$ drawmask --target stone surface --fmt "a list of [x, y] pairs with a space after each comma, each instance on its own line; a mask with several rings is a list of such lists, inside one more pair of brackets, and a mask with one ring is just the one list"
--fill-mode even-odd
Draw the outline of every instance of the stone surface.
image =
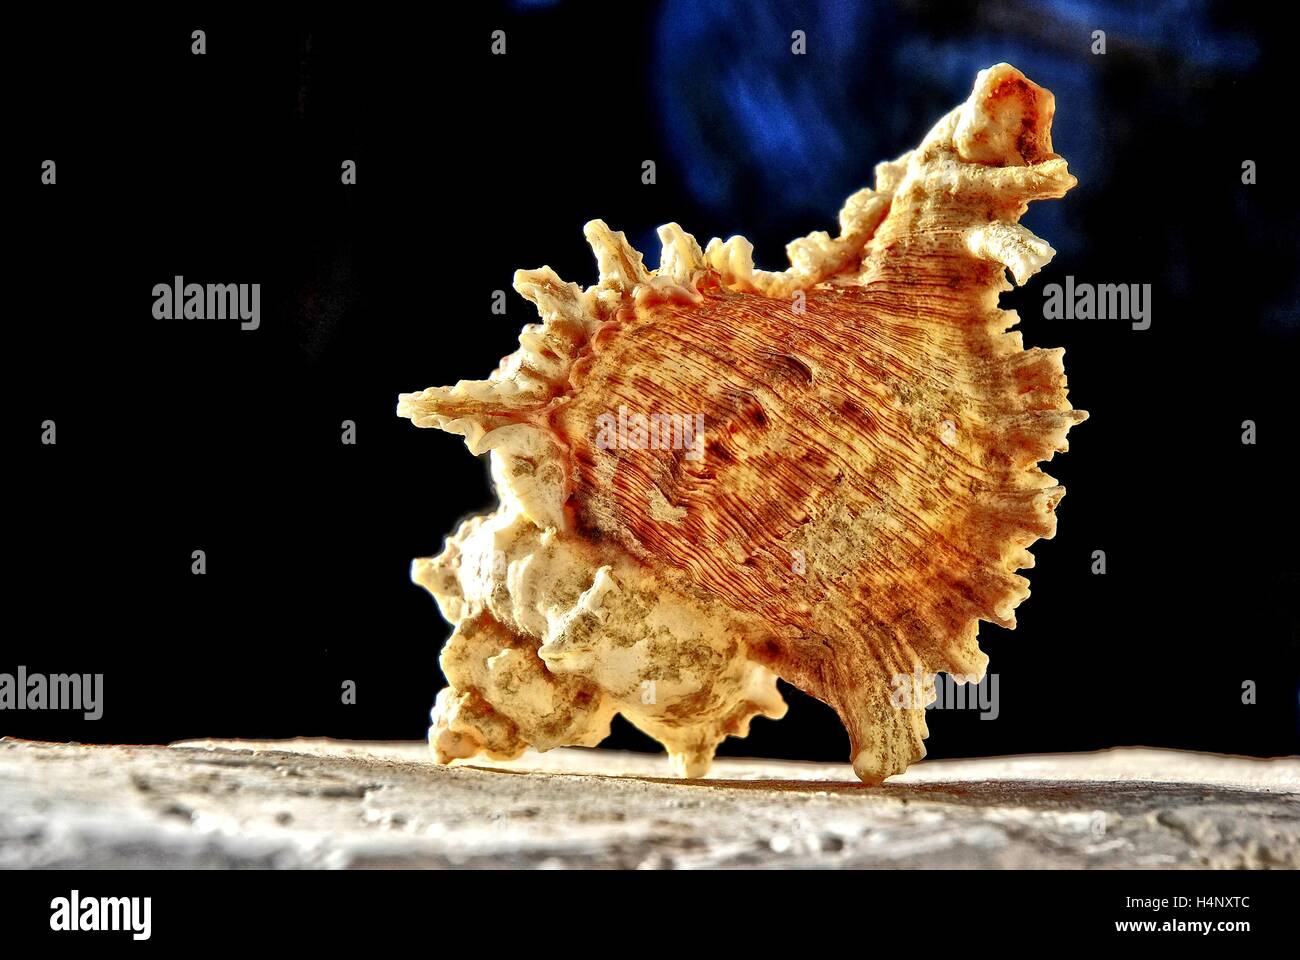
[[848, 765], [722, 759], [707, 780], [670, 780], [665, 757], [571, 748], [500, 763], [441, 767], [430, 762], [423, 743], [377, 744], [318, 740], [189, 742], [170, 746], [91, 746], [0, 740], [0, 868], [27, 867], [805, 867], [1300, 867], [1300, 759], [1262, 760], [1140, 749], [1083, 754], [924, 762], [879, 788], [859, 784]]

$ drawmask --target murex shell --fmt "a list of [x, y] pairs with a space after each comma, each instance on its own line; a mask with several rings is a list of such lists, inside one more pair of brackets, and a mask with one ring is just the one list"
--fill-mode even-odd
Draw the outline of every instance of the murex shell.
[[[1053, 257], [1053, 248], [1017, 223], [1030, 200], [1060, 197], [1077, 182], [1050, 144], [1054, 97], [1005, 63], [980, 72], [970, 98], [938, 122], [915, 150], [875, 168], [875, 186], [851, 195], [839, 216], [840, 236], [817, 232], [788, 244], [789, 270], [757, 271], [743, 236], [701, 246], [674, 222], [658, 229], [663, 245], [658, 271], [599, 219], [584, 228], [599, 265], [599, 283], [584, 290], [545, 267], [515, 274], [514, 289], [536, 305], [543, 322], [526, 326], [513, 353], [486, 379], [401, 395], [398, 412], [416, 423], [464, 435], [473, 454], [488, 452], [500, 505], [463, 523], [438, 556], [414, 561], [413, 578], [431, 591], [454, 630], [440, 657], [449, 684], [437, 697], [429, 741], [437, 759], [516, 756], [525, 749], [600, 742], [616, 712], [665, 745], [678, 775], [701, 776], [724, 736], [746, 736], [751, 717], [784, 715], [778, 676], [834, 707], [848, 730], [856, 775], [874, 784], [923, 757], [934, 673], [982, 679], [988, 660], [976, 641], [980, 619], [1013, 628], [1015, 606], [1027, 596], [1028, 545], [1052, 534], [1063, 489], [1036, 464], [1067, 448], [1066, 431], [1087, 416], [1068, 404], [1061, 349], [1024, 349], [1015, 313], [998, 307], [1007, 269], [1021, 285]], [[900, 677], [916, 677], [915, 697], [899, 699]]]

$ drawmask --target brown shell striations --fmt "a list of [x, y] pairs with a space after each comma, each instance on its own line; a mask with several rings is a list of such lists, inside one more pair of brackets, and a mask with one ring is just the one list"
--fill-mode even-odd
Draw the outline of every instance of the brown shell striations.
[[1005, 63], [980, 72], [970, 99], [939, 121], [916, 149], [875, 169], [876, 184], [846, 201], [835, 239], [822, 231], [790, 243], [787, 271], [758, 271], [744, 237], [700, 245], [674, 223], [659, 229], [663, 249], [657, 271], [600, 220], [585, 227], [600, 268], [599, 283], [584, 290], [544, 268], [516, 274], [515, 288], [538, 307], [542, 322], [524, 328], [519, 347], [488, 379], [401, 395], [398, 410], [417, 424], [464, 434], [472, 453], [489, 452], [500, 507], [461, 526], [439, 556], [416, 561], [414, 572], [455, 628], [441, 657], [450, 685], [439, 694], [429, 738], [438, 760], [600, 742], [616, 712], [665, 744], [680, 775], [702, 775], [723, 737], [746, 735], [751, 717], [783, 715], [777, 676], [836, 708], [849, 733], [855, 772], [875, 783], [924, 756], [925, 704], [934, 699], [932, 678], [918, 700], [898, 701], [900, 676], [982, 678], [988, 661], [976, 641], [980, 619], [1013, 628], [1035, 540], [1053, 535], [1062, 488], [1036, 465], [1067, 448], [1066, 431], [1087, 416], [1068, 404], [1061, 350], [1024, 349], [1014, 312], [998, 308], [1007, 273], [1023, 285], [1055, 252], [1018, 223], [1030, 200], [1060, 197], [1076, 183], [1051, 147], [1052, 96]]

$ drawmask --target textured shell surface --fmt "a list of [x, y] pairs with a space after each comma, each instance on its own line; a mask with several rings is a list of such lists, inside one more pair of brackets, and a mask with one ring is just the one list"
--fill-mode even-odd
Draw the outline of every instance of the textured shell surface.
[[[1015, 313], [998, 307], [1000, 293], [1025, 282], [1052, 258], [1053, 249], [1018, 223], [1030, 200], [1060, 197], [1076, 183], [1050, 145], [1054, 97], [1005, 63], [980, 71], [969, 99], [940, 120], [917, 148], [875, 169], [875, 185], [850, 196], [840, 213], [838, 237], [820, 231], [788, 244], [789, 270], [759, 271], [743, 236], [700, 244], [673, 222], [658, 230], [663, 246], [657, 271], [601, 220], [584, 228], [599, 268], [599, 282], [584, 289], [544, 268], [516, 273], [515, 287], [541, 314], [520, 336], [520, 346], [486, 379], [400, 395], [398, 412], [418, 424], [462, 434], [473, 454], [489, 454], [499, 507], [460, 525], [438, 556], [414, 561], [413, 578], [431, 592], [453, 629], [440, 658], [449, 685], [438, 694], [429, 741], [438, 761], [600, 742], [616, 712], [665, 745], [678, 775], [702, 776], [724, 737], [746, 735], [752, 718], [784, 715], [778, 677], [834, 707], [848, 731], [856, 775], [874, 784], [923, 757], [935, 673], [977, 682], [987, 667], [976, 637], [980, 620], [1012, 628], [1033, 541], [1053, 535], [1062, 488], [1037, 465], [1067, 447], [1066, 431], [1087, 416], [1069, 406], [1060, 349], [1024, 349]], [[900, 697], [900, 678], [913, 678], [915, 695]]]

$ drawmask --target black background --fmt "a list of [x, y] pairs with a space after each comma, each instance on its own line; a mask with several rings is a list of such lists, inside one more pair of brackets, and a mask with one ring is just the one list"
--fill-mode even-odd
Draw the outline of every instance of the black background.
[[[1144, 15], [1105, 7], [1008, 4], [717, 4], [538, 3], [277, 20], [252, 14], [14, 15], [7, 57], [5, 428], [9, 495], [7, 609], [0, 671], [104, 673], [104, 718], [46, 712], [0, 713], [0, 734], [53, 740], [163, 742], [195, 736], [421, 738], [440, 678], [436, 655], [448, 631], [431, 598], [407, 579], [411, 558], [434, 554], [460, 518], [492, 505], [485, 470], [454, 436], [417, 429], [394, 414], [397, 393], [487, 375], [534, 313], [513, 291], [505, 318], [488, 309], [515, 269], [546, 264], [585, 286], [597, 276], [580, 227], [600, 216], [658, 261], [652, 228], [673, 219], [700, 238], [746, 234], [762, 267], [781, 269], [785, 241], [834, 224], [839, 202], [968, 95], [976, 70], [1005, 58], [1057, 93], [1056, 146], [1081, 180], [1075, 192], [1032, 209], [1024, 222], [1061, 251], [1050, 267], [1003, 302], [1020, 310], [1026, 345], [1064, 346], [1073, 404], [1092, 413], [1048, 471], [1067, 486], [1057, 537], [1034, 547], [1038, 563], [1014, 633], [984, 624], [980, 639], [1000, 680], [1000, 718], [932, 711], [931, 757], [1146, 744], [1267, 755], [1299, 752], [1300, 634], [1294, 464], [1298, 335], [1293, 31], [1260, 19], [1269, 5], [1153, 5]], [[242, 332], [237, 321], [154, 320], [151, 288], [179, 274], [194, 283], [261, 282], [262, 329]], [[1070, 274], [1084, 282], [1153, 284], [1153, 325], [1042, 319], [1042, 287]], [[791, 713], [721, 752], [843, 760], [848, 742], [830, 708], [786, 688]], [[655, 745], [619, 720], [609, 745], [651, 750]], [[507, 30], [507, 56], [489, 54], [491, 30]], [[808, 32], [807, 56], [790, 55], [791, 30]], [[1091, 30], [1107, 29], [1108, 54], [1090, 54]], [[1259, 184], [1241, 185], [1241, 160], [1257, 161]], [[207, 55], [191, 55], [191, 30], [207, 30]], [[207, 551], [207, 576], [190, 574], [192, 550]], [[1242, 420], [1258, 422], [1258, 445], [1240, 443]], [[57, 161], [57, 185], [39, 183], [43, 159]], [[357, 186], [339, 183], [343, 160], [357, 161]], [[58, 445], [39, 443], [44, 419], [57, 421]], [[357, 422], [357, 445], [340, 444], [342, 420]], [[1089, 573], [1095, 549], [1107, 551], [1108, 574]], [[1258, 704], [1241, 704], [1242, 681], [1258, 684]], [[643, 160], [657, 161], [657, 184], [641, 184]], [[357, 704], [341, 704], [343, 681], [357, 682]]]

